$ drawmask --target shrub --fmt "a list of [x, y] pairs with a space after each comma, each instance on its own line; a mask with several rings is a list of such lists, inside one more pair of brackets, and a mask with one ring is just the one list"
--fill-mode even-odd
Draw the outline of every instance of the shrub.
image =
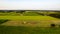
[[55, 24], [51, 24], [51, 27], [55, 27], [56, 25]]
[[0, 19], [0, 24], [4, 23], [10, 20], [6, 19]]
[[49, 14], [51, 15], [48, 15], [56, 18], [60, 18], [60, 15], [58, 14]]

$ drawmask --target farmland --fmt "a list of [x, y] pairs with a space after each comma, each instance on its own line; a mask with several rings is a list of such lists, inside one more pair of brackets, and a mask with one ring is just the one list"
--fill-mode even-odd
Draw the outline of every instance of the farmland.
[[[0, 12], [0, 24], [1, 22], [0, 27], [0, 34], [59, 34], [60, 32], [60, 19], [55, 17], [56, 16], [50, 16], [51, 14], [55, 15], [55, 14], [59, 15], [59, 12], [40, 12], [42, 13], [35, 11], [36, 12], [33, 11], [29, 12], [31, 11], [23, 12], [25, 11], [19, 12], [14, 12], [16, 11], [12, 12], [14, 11], [10, 12], [7, 12], [3, 11], [5, 12]], [[51, 24], [55, 24], [55, 26], [51, 26]]]

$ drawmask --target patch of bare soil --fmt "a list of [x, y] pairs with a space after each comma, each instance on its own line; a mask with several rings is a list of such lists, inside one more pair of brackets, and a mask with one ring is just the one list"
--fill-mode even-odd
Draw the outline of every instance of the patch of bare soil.
[[1, 25], [10, 26], [35, 26], [46, 27], [50, 27], [50, 24], [58, 24], [59, 26], [60, 20], [50, 20], [42, 21], [44, 20], [40, 21], [42, 20], [37, 21], [29, 20], [25, 21], [21, 20], [12, 20], [10, 21], [9, 21], [5, 23], [1, 24]]
[[28, 26], [35, 25], [38, 23], [35, 21], [21, 21], [15, 20], [17, 21], [9, 21], [5, 23], [4, 23], [0, 25], [11, 26], [27, 26], [30, 25]]

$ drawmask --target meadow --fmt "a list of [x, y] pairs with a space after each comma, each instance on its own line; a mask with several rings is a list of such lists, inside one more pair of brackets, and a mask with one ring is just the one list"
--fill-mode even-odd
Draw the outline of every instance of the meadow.
[[[0, 12], [0, 34], [60, 34], [60, 19], [54, 17], [48, 16], [46, 15], [48, 14], [53, 14], [51, 13], [46, 12], [45, 14], [43, 11], [43, 14], [38, 13], [34, 12], [25, 12], [21, 13], [17, 12], [19, 13], [13, 12], [8, 13], [10, 12], [5, 13], [7, 12]], [[51, 26], [51, 24], [55, 24], [55, 26]], [[56, 13], [54, 12], [53, 12], [54, 14]]]
[[0, 34], [60, 34], [60, 28], [51, 28], [45, 27], [47, 28], [43, 27], [29, 27], [19, 26], [15, 27], [17, 26], [0, 26]]

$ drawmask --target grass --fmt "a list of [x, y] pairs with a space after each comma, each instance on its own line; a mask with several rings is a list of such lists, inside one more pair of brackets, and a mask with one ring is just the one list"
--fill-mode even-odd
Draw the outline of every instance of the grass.
[[51, 28], [45, 27], [47, 28], [41, 27], [30, 27], [18, 26], [19, 27], [13, 26], [0, 26], [0, 34], [60, 34], [60, 28]]
[[[54, 18], [49, 16], [0, 16], [0, 19], [8, 19], [8, 20], [12, 20], [12, 22], [9, 22], [9, 23], [8, 22], [1, 25], [6, 25], [7, 26], [9, 25], [10, 26], [11, 25], [11, 26], [15, 26], [15, 25], [18, 26], [19, 25], [19, 26], [28, 26], [29, 27], [29, 26], [32, 26], [35, 27], [35, 26], [38, 26], [38, 27], [49, 27], [50, 25], [52, 20], [55, 20], [55, 21], [59, 19]], [[21, 24], [21, 22], [20, 21], [22, 21], [24, 23], [24, 22], [33, 23], [33, 21], [35, 21], [34, 23], [36, 22], [36, 24]], [[25, 19], [26, 21], [24, 21]], [[41, 22], [41, 21], [43, 21]], [[58, 23], [56, 22], [56, 23]], [[16, 21], [17, 20], [17, 21]], [[24, 22], [23, 21], [24, 21]], [[32, 22], [31, 21], [32, 21]], [[16, 24], [15, 24], [16, 23]]]
[[5, 19], [16, 20], [56, 20], [58, 19], [48, 16], [0, 16], [0, 19]]
[[[31, 27], [27, 26], [29, 27], [23, 26], [0, 26], [0, 34], [60, 34], [60, 28], [54, 28], [42, 27]], [[43, 20], [43, 21], [50, 20], [48, 21], [53, 20], [58, 20], [58, 19], [48, 16], [40, 16], [42, 15], [38, 16], [33, 16], [34, 15], [39, 15], [34, 13], [33, 14], [32, 16], [32, 13], [28, 14], [30, 13], [26, 13], [25, 16], [10, 16], [10, 14], [9, 14], [5, 16], [0, 16], [0, 19], [4, 19], [13, 20], [32, 20], [33, 21], [34, 20], [36, 21]], [[44, 26], [48, 24], [48, 22], [47, 23], [43, 23], [39, 24], [38, 22], [37, 26]], [[15, 15], [15, 14], [14, 13], [14, 15]], [[9, 15], [9, 16], [8, 17], [8, 15]], [[27, 15], [27, 16], [26, 17], [26, 15]], [[14, 21], [14, 23], [15, 23], [15, 22]], [[12, 24], [12, 23], [11, 22], [11, 24]], [[23, 23], [23, 25], [24, 25], [24, 24]], [[33, 25], [32, 24], [32, 26], [33, 26]]]
[[0, 16], [20, 16], [20, 13], [15, 13], [11, 12], [13, 13], [0, 13]]
[[[9, 13], [0, 13], [0, 16], [21, 16], [21, 13], [18, 13], [13, 12]], [[41, 16], [35, 12], [26, 12], [22, 15], [27, 16]]]

